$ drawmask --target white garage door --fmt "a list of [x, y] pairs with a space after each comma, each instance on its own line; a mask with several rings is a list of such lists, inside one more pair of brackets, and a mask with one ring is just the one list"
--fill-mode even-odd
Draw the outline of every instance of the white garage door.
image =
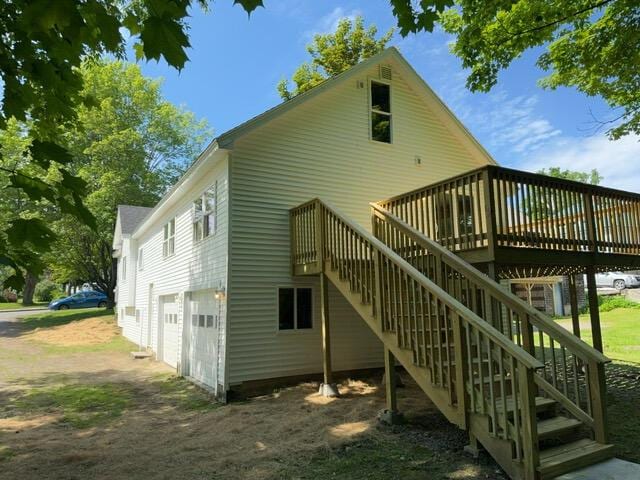
[[214, 298], [214, 291], [208, 290], [207, 291], [195, 292], [191, 295], [189, 329], [186, 339], [188, 343], [186, 350], [187, 360], [188, 376], [202, 383], [215, 388], [217, 383], [218, 345], [218, 337], [219, 315], [218, 301]]
[[178, 353], [178, 306], [175, 295], [161, 297], [160, 306], [159, 331], [162, 337], [159, 342], [161, 346], [161, 357], [163, 361], [173, 367], [177, 367]]

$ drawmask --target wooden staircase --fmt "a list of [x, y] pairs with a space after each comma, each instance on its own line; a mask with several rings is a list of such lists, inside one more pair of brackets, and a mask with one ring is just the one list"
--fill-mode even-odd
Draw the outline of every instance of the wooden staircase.
[[472, 442], [478, 441], [513, 479], [547, 479], [611, 457], [613, 447], [606, 442], [604, 367], [607, 359], [450, 252], [377, 205], [373, 205], [373, 235], [327, 204], [316, 199], [291, 210], [293, 273], [298, 275], [321, 274], [330, 280], [449, 421], [468, 431]]

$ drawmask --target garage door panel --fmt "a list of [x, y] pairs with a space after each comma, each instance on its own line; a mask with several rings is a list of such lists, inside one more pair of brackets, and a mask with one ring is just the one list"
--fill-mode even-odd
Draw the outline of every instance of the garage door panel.
[[162, 338], [161, 342], [162, 348], [161, 352], [163, 361], [173, 367], [177, 367], [178, 355], [178, 338], [179, 334], [178, 315], [178, 305], [175, 301], [175, 295], [161, 299], [161, 303], [159, 323], [159, 329], [162, 334]]
[[189, 344], [187, 349], [189, 376], [207, 385], [215, 387], [217, 379], [216, 374], [218, 345], [218, 306], [212, 290], [192, 293], [190, 327], [190, 331], [188, 336]]

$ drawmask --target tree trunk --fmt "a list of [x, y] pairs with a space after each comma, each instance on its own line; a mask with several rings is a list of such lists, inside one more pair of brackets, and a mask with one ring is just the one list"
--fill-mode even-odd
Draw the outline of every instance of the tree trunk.
[[25, 281], [25, 285], [23, 291], [23, 305], [28, 306], [33, 304], [33, 298], [35, 290], [36, 285], [38, 280], [31, 272], [26, 272]]

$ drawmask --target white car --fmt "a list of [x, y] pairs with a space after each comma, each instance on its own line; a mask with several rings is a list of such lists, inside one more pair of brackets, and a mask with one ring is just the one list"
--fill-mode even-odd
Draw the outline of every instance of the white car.
[[622, 290], [626, 288], [640, 287], [640, 276], [621, 272], [605, 272], [603, 273], [596, 274], [596, 283], [597, 287], [612, 287], [618, 290]]

